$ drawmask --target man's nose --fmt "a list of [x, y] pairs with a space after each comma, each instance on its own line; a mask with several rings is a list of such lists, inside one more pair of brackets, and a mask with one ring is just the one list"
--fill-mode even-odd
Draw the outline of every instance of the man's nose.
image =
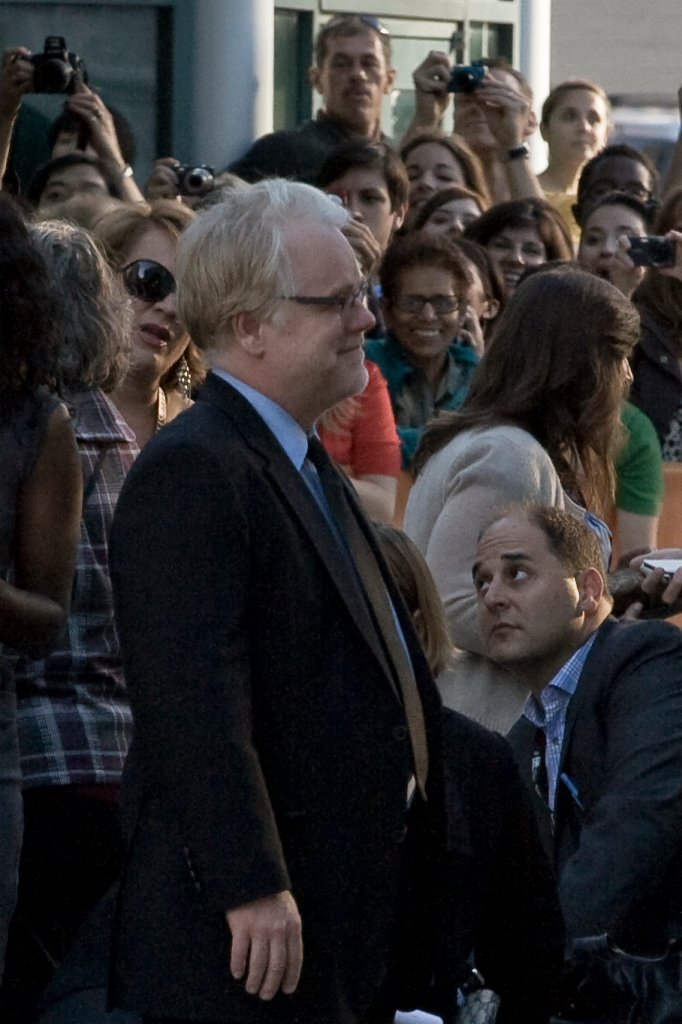
[[350, 67], [350, 73], [352, 77], [357, 78], [361, 78], [364, 80], [367, 76], [367, 72], [363, 65], [359, 62], [354, 62]]
[[369, 331], [376, 323], [376, 319], [365, 303], [357, 302], [349, 307], [347, 317], [347, 322], [351, 330], [359, 333]]
[[482, 599], [486, 607], [490, 609], [505, 605], [507, 602], [506, 589], [502, 583], [497, 577], [493, 577], [489, 582], [482, 596]]

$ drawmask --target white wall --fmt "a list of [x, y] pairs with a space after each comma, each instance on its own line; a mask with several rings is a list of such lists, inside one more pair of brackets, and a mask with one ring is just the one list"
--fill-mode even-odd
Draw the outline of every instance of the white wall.
[[569, 77], [585, 77], [601, 84], [611, 93], [668, 93], [674, 96], [682, 82], [682, 0], [554, 0], [552, 7], [552, 50], [551, 77], [553, 85]]

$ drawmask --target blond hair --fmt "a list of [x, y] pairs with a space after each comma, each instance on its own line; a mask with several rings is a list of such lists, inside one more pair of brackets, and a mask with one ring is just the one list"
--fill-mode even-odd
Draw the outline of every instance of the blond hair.
[[240, 312], [251, 313], [264, 320], [273, 320], [283, 297], [293, 294], [295, 287], [294, 274], [285, 237], [286, 229], [297, 224], [315, 224], [342, 228], [349, 219], [349, 213], [328, 196], [311, 186], [279, 179], [266, 179], [246, 189], [233, 190], [222, 203], [202, 212], [183, 235], [177, 252], [178, 307], [180, 317], [199, 347], [207, 353], [219, 346], [219, 336], [231, 333], [231, 320]]

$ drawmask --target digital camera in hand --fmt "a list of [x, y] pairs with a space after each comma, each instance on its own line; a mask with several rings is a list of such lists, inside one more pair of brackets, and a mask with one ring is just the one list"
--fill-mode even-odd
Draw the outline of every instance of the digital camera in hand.
[[452, 69], [450, 81], [448, 87], [448, 92], [471, 94], [480, 86], [485, 77], [486, 67], [483, 63], [475, 63], [468, 66], [456, 66]]
[[636, 266], [655, 268], [671, 267], [675, 265], [676, 259], [676, 247], [674, 242], [662, 236], [627, 236], [630, 246], [628, 254]]
[[195, 166], [183, 165], [174, 168], [180, 193], [184, 195], [199, 195], [203, 193], [212, 186], [214, 179], [214, 168], [206, 165]]
[[49, 36], [45, 40], [43, 52], [34, 54], [27, 58], [34, 66], [33, 85], [33, 93], [57, 94], [62, 93], [70, 94], [74, 92], [79, 79], [87, 83], [88, 77], [85, 64], [82, 58], [67, 49], [65, 37]]

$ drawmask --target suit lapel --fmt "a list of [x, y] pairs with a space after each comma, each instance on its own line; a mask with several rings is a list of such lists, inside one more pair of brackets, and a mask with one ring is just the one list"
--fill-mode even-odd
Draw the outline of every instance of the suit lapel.
[[[368, 610], [365, 597], [349, 561], [339, 549], [339, 545], [307, 485], [272, 432], [246, 399], [221, 378], [210, 373], [198, 398], [219, 406], [242, 437], [246, 445], [260, 457], [263, 463], [263, 472], [284, 504], [300, 524], [327, 570], [332, 584], [338, 591], [351, 617], [379, 663], [392, 689], [397, 695], [392, 674]], [[363, 531], [366, 524], [361, 520]]]

